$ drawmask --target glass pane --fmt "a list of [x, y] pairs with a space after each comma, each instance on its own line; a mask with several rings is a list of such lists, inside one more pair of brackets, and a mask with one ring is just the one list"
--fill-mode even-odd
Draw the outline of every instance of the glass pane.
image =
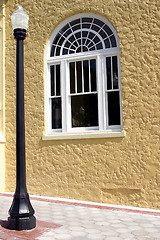
[[61, 36], [59, 33], [58, 33], [54, 39], [53, 43], [56, 44]]
[[88, 34], [88, 32], [86, 31], [82, 31], [82, 37], [86, 38]]
[[106, 48], [110, 48], [110, 44], [109, 39], [107, 39], [104, 41], [105, 45]]
[[86, 23], [84, 24], [82, 24], [82, 28], [86, 28], [89, 29], [91, 25], [92, 24]]
[[106, 24], [103, 28], [106, 32], [109, 37], [110, 35], [114, 33], [112, 31]]
[[52, 66], [50, 67], [51, 81], [51, 96], [54, 96], [55, 94], [55, 89], [54, 84], [55, 86], [54, 81], [54, 67], [56, 66]]
[[62, 128], [62, 118], [61, 114], [62, 116], [61, 111], [61, 98], [53, 98], [52, 100], [51, 98], [52, 104], [51, 108], [52, 106], [52, 129], [55, 129]]
[[68, 54], [68, 49], [63, 48], [63, 53], [61, 54], [65, 55]]
[[60, 49], [60, 47], [56, 47], [56, 56], [59, 56], [60, 54], [61, 47]]
[[98, 126], [98, 107], [97, 94], [89, 94], [85, 95], [77, 96], [72, 96], [71, 99], [72, 117], [72, 127], [85, 127]]
[[95, 35], [93, 34], [95, 33], [90, 32], [88, 36], [89, 39], [93, 39]]
[[96, 81], [96, 61], [97, 60], [94, 59], [90, 60], [90, 66], [91, 80], [91, 91], [96, 91], [97, 90]]
[[61, 46], [63, 43], [65, 39], [63, 36], [61, 36], [58, 42], [58, 46], [59, 44]]
[[77, 91], [78, 93], [82, 92], [82, 63], [83, 62], [79, 61], [77, 62], [76, 63], [77, 78]]
[[69, 25], [70, 24], [66, 24], [61, 30], [60, 32], [63, 34], [66, 30], [70, 28]]
[[87, 46], [89, 49], [90, 51], [90, 48], [94, 46], [95, 45], [94, 42], [90, 41], [90, 42]]
[[99, 33], [103, 39], [107, 38], [108, 36], [104, 30], [102, 29]]
[[71, 42], [66, 41], [68, 42], [66, 42], [64, 47], [67, 48], [69, 48], [71, 44], [69, 43]]
[[95, 44], [99, 43], [100, 41], [99, 37], [96, 36], [93, 41], [94, 41]]
[[118, 71], [117, 60], [117, 56], [113, 56], [112, 59], [113, 73], [113, 87], [114, 89], [118, 89]]
[[101, 27], [105, 24], [100, 20], [96, 19], [95, 18], [93, 22], [97, 25]]
[[81, 28], [81, 26], [82, 25], [78, 24], [72, 27], [73, 31], [75, 31]]
[[103, 49], [103, 48], [101, 41], [98, 45], [97, 43], [96, 46], [97, 50]]
[[50, 55], [51, 57], [54, 56], [55, 52], [55, 47], [56, 46], [52, 45]]
[[60, 96], [61, 95], [60, 86], [60, 65], [56, 65], [56, 96]]
[[110, 89], [112, 89], [111, 76], [111, 57], [106, 57], [106, 67], [107, 81], [107, 87], [108, 91]]
[[112, 47], [116, 47], [117, 46], [115, 37], [114, 36], [114, 35], [110, 37], [111, 43], [112, 43]]
[[83, 66], [84, 80], [84, 92], [89, 92], [89, 64], [88, 60], [84, 60], [86, 61], [83, 61]]
[[100, 27], [96, 25], [93, 24], [91, 28], [93, 30], [96, 32], [98, 32], [100, 29]]
[[75, 25], [79, 23], [80, 23], [80, 19], [75, 19], [77, 20], [74, 20], [71, 22], [70, 23], [71, 26]]
[[70, 70], [70, 93], [75, 93], [75, 63], [73, 62], [69, 64]]
[[109, 92], [108, 95], [108, 111], [109, 125], [120, 125], [120, 104], [119, 95], [119, 91], [115, 91], [117, 92]]
[[70, 35], [72, 33], [71, 29], [69, 29], [64, 33], [64, 37], [65, 35], [66, 37]]
[[92, 22], [93, 19], [91, 18], [82, 18], [82, 22]]

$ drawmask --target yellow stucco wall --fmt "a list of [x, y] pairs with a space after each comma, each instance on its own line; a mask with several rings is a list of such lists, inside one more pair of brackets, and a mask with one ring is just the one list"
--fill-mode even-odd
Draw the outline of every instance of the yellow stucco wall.
[[2, 0], [0, 0], [0, 191], [5, 191], [5, 87], [4, 89], [5, 83], [5, 8], [4, 1]]
[[[160, 187], [160, 172], [158, 154], [158, 125], [159, 121], [158, 110], [158, 40], [159, 36], [158, 21], [160, 14], [158, 10], [158, 0], [98, 0], [59, 0], [55, 1], [49, 0], [8, 0], [6, 4], [6, 141], [6, 191], [14, 191], [15, 185], [15, 83], [15, 47], [16, 43], [13, 37], [10, 16], [20, 3], [30, 17], [27, 37], [24, 42], [25, 54], [25, 101], [26, 123], [26, 145], [27, 179], [29, 193], [35, 194], [86, 200], [117, 204], [156, 208], [160, 207], [159, 195]], [[44, 59], [45, 47], [51, 33], [62, 20], [79, 12], [91, 12], [100, 14], [108, 20], [115, 28], [120, 39], [121, 59], [122, 99], [124, 131], [126, 130], [126, 137], [122, 138], [94, 139], [76, 140], [42, 141], [42, 135], [45, 131], [44, 70]]]

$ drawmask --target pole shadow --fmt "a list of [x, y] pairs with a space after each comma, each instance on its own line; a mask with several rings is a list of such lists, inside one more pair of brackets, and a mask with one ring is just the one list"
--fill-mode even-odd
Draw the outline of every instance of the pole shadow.
[[5, 220], [0, 219], [0, 226], [4, 228], [8, 229], [8, 222], [9, 221]]

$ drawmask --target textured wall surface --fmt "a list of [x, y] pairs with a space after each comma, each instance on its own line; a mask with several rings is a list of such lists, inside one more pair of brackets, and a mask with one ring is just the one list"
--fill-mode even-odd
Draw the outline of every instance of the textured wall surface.
[[5, 91], [5, 87], [4, 89], [5, 83], [5, 50], [4, 52], [5, 46], [5, 8], [4, 1], [2, 0], [0, 0], [0, 191], [5, 191], [5, 100], [5, 95], [4, 97]]
[[[6, 5], [6, 140], [6, 191], [14, 191], [15, 185], [15, 146], [15, 51], [16, 42], [13, 37], [10, 16], [20, 3], [30, 17], [27, 37], [24, 43], [25, 53], [25, 92], [26, 138], [27, 181], [29, 193], [35, 194], [86, 200], [117, 204], [156, 208], [160, 208], [160, 169], [158, 155], [159, 138], [158, 133], [159, 114], [158, 103], [158, 47], [159, 31], [158, 26], [160, 15], [158, 11], [158, 0], [107, 0], [59, 0], [55, 1], [49, 0], [7, 0]], [[124, 130], [126, 130], [126, 137], [122, 138], [76, 140], [42, 141], [41, 137], [45, 130], [44, 87], [44, 59], [45, 47], [51, 33], [60, 22], [66, 18], [80, 12], [90, 12], [97, 13], [105, 17], [113, 25], [117, 32], [120, 40], [121, 58], [122, 100]]]

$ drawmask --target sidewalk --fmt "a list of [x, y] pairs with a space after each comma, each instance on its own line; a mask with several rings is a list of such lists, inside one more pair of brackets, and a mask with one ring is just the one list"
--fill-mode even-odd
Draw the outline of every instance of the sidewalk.
[[13, 198], [10, 194], [2, 194], [0, 196], [0, 239], [7, 240], [88, 240], [92, 239], [103, 240], [160, 240], [160, 211], [147, 209], [131, 208], [101, 204], [97, 204], [85, 202], [72, 201], [60, 199], [38, 197], [34, 196], [29, 196], [36, 213], [37, 225], [35, 229], [28, 231], [15, 231], [4, 228], [8, 216], [8, 212]]

